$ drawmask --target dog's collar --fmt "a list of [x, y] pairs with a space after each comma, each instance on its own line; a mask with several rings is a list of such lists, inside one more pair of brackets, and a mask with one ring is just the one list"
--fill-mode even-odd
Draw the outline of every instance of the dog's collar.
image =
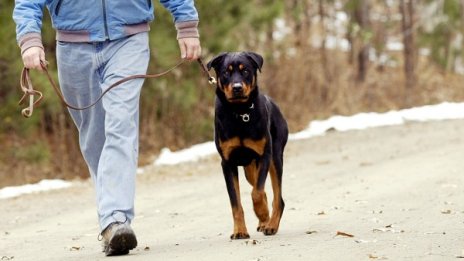
[[[245, 113], [241, 114], [235, 113], [235, 115], [237, 118], [241, 118], [242, 121], [245, 122], [245, 123], [250, 121], [250, 113]], [[251, 110], [254, 109], [254, 103], [251, 103], [250, 107], [247, 109]]]

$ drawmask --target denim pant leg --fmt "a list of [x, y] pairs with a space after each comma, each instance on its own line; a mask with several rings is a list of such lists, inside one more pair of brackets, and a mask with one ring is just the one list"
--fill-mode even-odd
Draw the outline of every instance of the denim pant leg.
[[[138, 79], [126, 82], [108, 92], [96, 106], [84, 111], [70, 110], [71, 115], [78, 128], [81, 150], [89, 167], [92, 178], [95, 184], [99, 222], [102, 230], [114, 221], [131, 222], [134, 216], [135, 178], [138, 156], [139, 106], [139, 98], [143, 80]], [[136, 35], [119, 40], [90, 44], [81, 43], [77, 44], [59, 44], [57, 50], [60, 83], [66, 98], [70, 103], [80, 106], [88, 105], [93, 101], [107, 88], [116, 81], [133, 74], [146, 74], [149, 58], [148, 37], [147, 33], [141, 33]]]
[[[97, 178], [97, 191], [100, 191], [99, 207], [100, 224], [103, 229], [114, 221], [126, 221], [122, 217], [130, 222], [134, 216], [135, 178], [138, 160], [139, 118], [139, 103], [141, 89], [144, 79], [135, 79], [122, 84], [108, 92], [102, 99], [102, 104], [105, 111], [105, 134], [106, 140], [101, 155]], [[124, 39], [111, 42], [102, 50], [106, 62], [101, 71], [102, 79], [102, 91], [106, 90], [110, 85], [127, 76], [139, 74], [146, 74], [150, 55], [149, 50], [147, 33], [140, 33]]]
[[[98, 66], [95, 54], [95, 45], [88, 43], [75, 43], [57, 42], [56, 51], [58, 70], [59, 85], [67, 102], [77, 107], [83, 107], [89, 105], [101, 95], [100, 78], [98, 74]], [[81, 151], [89, 169], [92, 178], [95, 184], [100, 155], [105, 141], [104, 126], [105, 114], [101, 103], [97, 103], [96, 105], [86, 110], [77, 110], [69, 109], [70, 114], [79, 132], [79, 143]]]

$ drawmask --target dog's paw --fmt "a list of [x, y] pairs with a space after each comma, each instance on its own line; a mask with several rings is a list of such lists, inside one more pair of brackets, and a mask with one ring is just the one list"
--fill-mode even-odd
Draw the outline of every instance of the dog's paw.
[[268, 236], [271, 235], [275, 235], [277, 233], [278, 229], [279, 228], [275, 227], [268, 226], [264, 228], [261, 232], [265, 233], [263, 234]]
[[259, 222], [258, 226], [257, 227], [257, 231], [260, 232], [264, 232], [264, 231], [266, 227], [266, 223], [268, 222]]
[[266, 219], [261, 220], [260, 219], [257, 227], [257, 231], [260, 232], [264, 232], [265, 228], [270, 225], [269, 224], [270, 220], [268, 216]]
[[249, 239], [250, 237], [248, 233], [244, 232], [238, 232], [240, 233], [235, 233], [230, 236], [230, 239], [234, 240], [239, 239]]

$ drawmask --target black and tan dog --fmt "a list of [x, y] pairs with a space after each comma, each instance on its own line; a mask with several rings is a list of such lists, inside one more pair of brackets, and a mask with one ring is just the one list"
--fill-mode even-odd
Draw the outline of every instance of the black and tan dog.
[[[253, 186], [252, 199], [255, 213], [259, 220], [257, 230], [262, 232], [266, 235], [273, 235], [277, 233], [284, 208], [284, 203], [282, 196], [283, 153], [288, 137], [288, 129], [287, 124], [279, 108], [270, 98], [259, 93], [257, 79], [257, 72], [262, 70], [263, 58], [258, 54], [251, 52], [239, 52], [237, 53], [222, 53], [211, 60], [207, 65], [208, 69], [214, 68], [218, 79], [216, 91], [215, 118], [215, 141], [217, 149], [222, 159], [222, 167], [230, 200], [234, 222], [234, 229], [230, 239], [244, 239], [249, 237], [244, 218], [244, 214], [240, 199], [240, 194], [238, 178], [238, 166], [243, 166], [247, 181]], [[270, 171], [273, 193], [272, 213], [270, 216], [265, 189], [265, 182]]]

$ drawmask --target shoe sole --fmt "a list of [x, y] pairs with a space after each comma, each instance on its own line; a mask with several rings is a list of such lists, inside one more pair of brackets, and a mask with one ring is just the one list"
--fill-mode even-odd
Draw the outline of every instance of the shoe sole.
[[106, 257], [107, 256], [124, 255], [128, 254], [130, 250], [134, 249], [137, 245], [137, 241], [134, 233], [131, 231], [127, 229], [121, 229], [117, 231], [116, 231], [115, 235], [111, 238], [109, 243], [105, 250]]

